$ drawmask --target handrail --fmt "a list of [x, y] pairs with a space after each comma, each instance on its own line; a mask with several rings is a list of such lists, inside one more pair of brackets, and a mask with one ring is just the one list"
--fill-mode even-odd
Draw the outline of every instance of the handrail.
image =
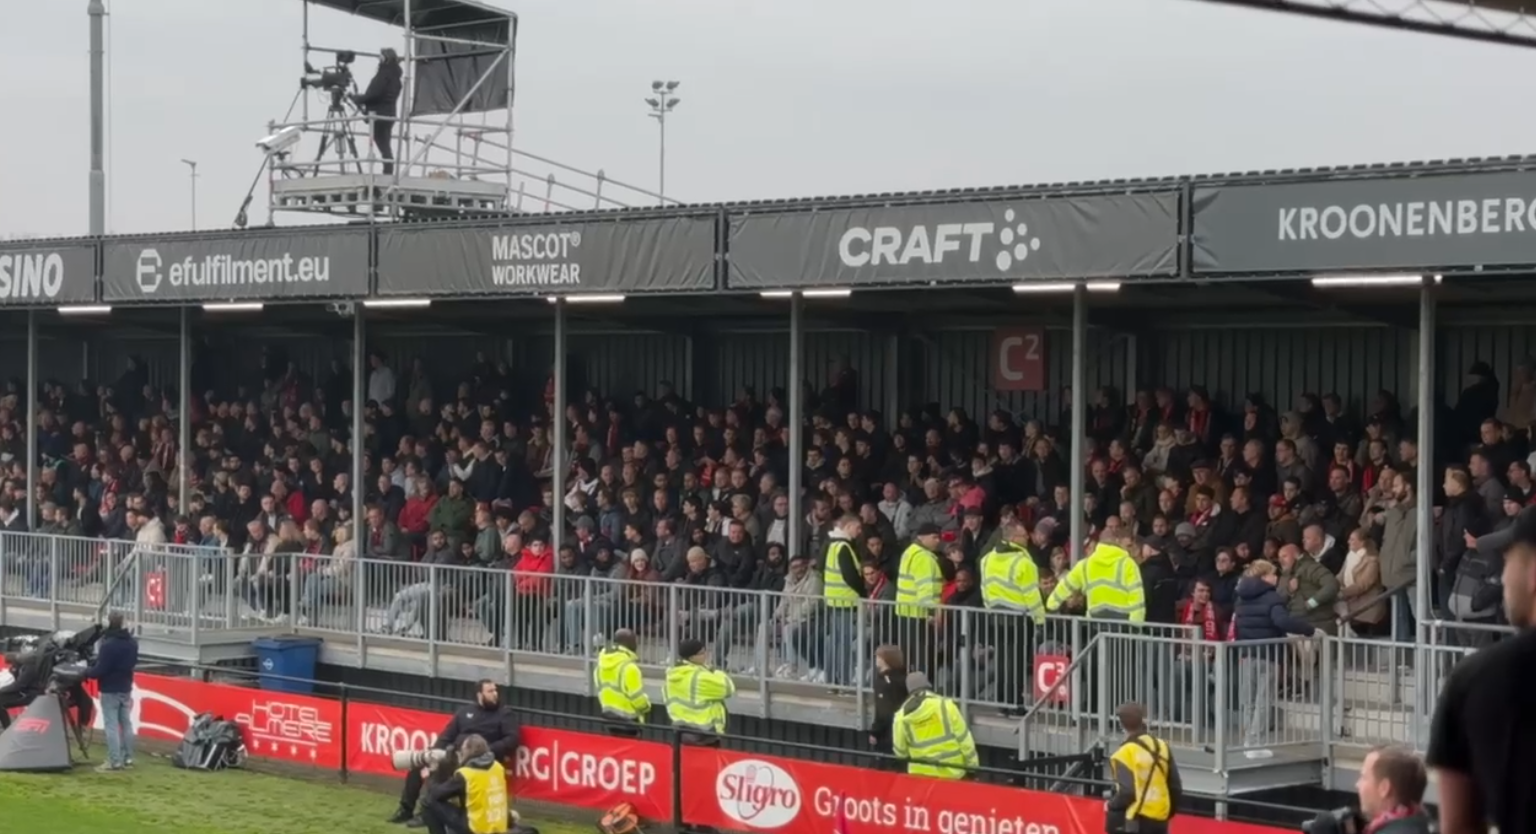
[[1383, 603], [1389, 602], [1392, 597], [1415, 584], [1417, 579], [1406, 581], [1381, 591], [1367, 598], [1366, 602], [1349, 608], [1344, 615], [1339, 616], [1336, 620], [1337, 624], [1342, 625], [1347, 623], [1359, 614]]
[[1025, 723], [1054, 698], [1059, 689], [1069, 682], [1073, 673], [1092, 653], [1103, 634], [1096, 633], [1082, 646], [1055, 683], [1044, 692], [1025, 712], [1019, 720], [1019, 727], [1015, 729], [1015, 734], [1019, 733]]

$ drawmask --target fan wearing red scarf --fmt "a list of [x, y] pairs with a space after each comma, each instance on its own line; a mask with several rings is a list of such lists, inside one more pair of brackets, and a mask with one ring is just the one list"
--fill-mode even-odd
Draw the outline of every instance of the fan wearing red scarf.
[[1360, 815], [1365, 824], [1359, 830], [1364, 834], [1429, 834], [1430, 819], [1423, 810], [1422, 802], [1427, 783], [1427, 772], [1423, 761], [1410, 751], [1390, 746], [1374, 748], [1365, 758], [1356, 784]]

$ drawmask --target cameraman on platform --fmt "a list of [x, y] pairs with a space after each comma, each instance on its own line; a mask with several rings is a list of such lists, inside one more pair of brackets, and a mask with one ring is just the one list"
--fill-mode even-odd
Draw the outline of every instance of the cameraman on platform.
[[107, 761], [96, 769], [101, 772], [118, 771], [133, 765], [134, 730], [131, 717], [134, 676], [139, 657], [138, 642], [125, 627], [123, 614], [115, 612], [109, 615], [107, 625], [97, 645], [95, 663], [85, 672], [85, 678], [97, 680], [107, 746]]
[[[471, 735], [481, 736], [495, 760], [510, 762], [519, 745], [519, 730], [509, 709], [500, 704], [498, 687], [494, 681], [483, 679], [478, 682], [478, 691], [475, 703], [456, 711], [434, 745], [434, 750], [451, 751], [459, 741]], [[388, 821], [395, 823], [406, 823], [413, 827], [422, 827], [426, 824], [415, 813], [429, 769], [413, 769], [407, 773], [397, 812]], [[432, 775], [440, 781], [448, 777], [440, 771]]]
[[381, 52], [376, 72], [363, 94], [353, 96], [353, 101], [363, 110], [374, 117], [372, 125], [372, 137], [380, 157], [384, 162], [381, 172], [387, 176], [394, 173], [392, 142], [392, 134], [397, 113], [397, 102], [403, 89], [402, 82], [403, 71], [398, 54], [391, 48], [383, 48]]

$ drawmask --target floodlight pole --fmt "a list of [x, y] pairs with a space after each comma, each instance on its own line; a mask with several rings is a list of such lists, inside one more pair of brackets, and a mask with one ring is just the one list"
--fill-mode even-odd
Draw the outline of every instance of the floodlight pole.
[[648, 116], [657, 120], [659, 128], [659, 179], [658, 194], [663, 205], [666, 203], [665, 192], [666, 159], [665, 126], [667, 115], [676, 107], [680, 100], [674, 93], [680, 82], [674, 80], [652, 82], [652, 98], [646, 99], [651, 111]]
[[197, 226], [197, 181], [198, 175], [197, 170], [198, 164], [196, 160], [181, 159], [182, 164], [187, 165], [190, 170], [190, 192], [191, 230], [196, 232]]
[[103, 22], [106, 12], [103, 0], [88, 0], [90, 65], [90, 132], [89, 213], [89, 234], [100, 237], [105, 231], [104, 122], [104, 53]]

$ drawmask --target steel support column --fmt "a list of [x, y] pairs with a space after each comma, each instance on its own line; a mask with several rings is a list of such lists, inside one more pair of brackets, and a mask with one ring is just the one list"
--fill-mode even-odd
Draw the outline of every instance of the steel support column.
[[363, 416], [368, 372], [365, 342], [365, 325], [364, 306], [358, 303], [354, 308], [354, 320], [352, 354], [353, 383], [352, 390], [351, 440], [349, 446], [351, 453], [351, 485], [353, 492], [352, 508], [355, 540], [359, 556], [366, 554], [366, 524], [364, 506], [364, 497], [366, 490], [364, 483], [364, 423]]
[[565, 522], [566, 508], [565, 501], [568, 445], [566, 411], [567, 394], [566, 385], [566, 356], [567, 346], [566, 323], [566, 301], [556, 296], [554, 303], [553, 367], [552, 440], [552, 517], [551, 544], [557, 553], [565, 538]]
[[90, 160], [89, 183], [89, 231], [92, 236], [104, 235], [106, 209], [104, 161], [104, 95], [105, 79], [103, 23], [106, 11], [102, 0], [88, 0], [90, 67]]
[[177, 453], [177, 495], [179, 515], [187, 515], [189, 503], [189, 475], [191, 435], [190, 424], [194, 399], [191, 387], [191, 352], [190, 307], [184, 305], [180, 311], [178, 391], [179, 399], [177, 406], [179, 411]]
[[25, 485], [26, 493], [24, 507], [26, 529], [35, 530], [38, 524], [37, 515], [39, 509], [36, 496], [39, 464], [38, 443], [38, 413], [40, 403], [38, 373], [38, 346], [37, 311], [29, 309], [27, 313], [26, 362], [26, 387], [23, 398], [26, 464], [25, 469]]
[[1071, 404], [1069, 409], [1072, 425], [1068, 428], [1069, 450], [1070, 515], [1069, 526], [1069, 555], [1074, 564], [1085, 555], [1083, 548], [1087, 531], [1084, 524], [1084, 497], [1086, 474], [1086, 423], [1084, 410], [1086, 377], [1087, 292], [1085, 283], [1076, 283], [1073, 289], [1071, 380]]
[[1428, 666], [1433, 660], [1424, 648], [1429, 638], [1428, 622], [1432, 617], [1432, 579], [1431, 564], [1434, 547], [1433, 497], [1435, 486], [1434, 416], [1436, 411], [1435, 337], [1436, 315], [1433, 276], [1426, 276], [1420, 291], [1419, 330], [1416, 401], [1418, 414], [1417, 435], [1418, 459], [1415, 489], [1415, 521], [1416, 585], [1414, 589], [1415, 643], [1418, 648], [1415, 653], [1414, 739], [1422, 745], [1424, 741], [1424, 720], [1432, 700], [1427, 690], [1429, 685]]
[[789, 413], [785, 422], [789, 429], [788, 456], [788, 487], [789, 503], [788, 534], [789, 554], [800, 554], [805, 540], [804, 531], [805, 508], [803, 502], [804, 435], [803, 348], [802, 297], [798, 292], [791, 295], [790, 302], [789, 343], [789, 365], [787, 381]]

